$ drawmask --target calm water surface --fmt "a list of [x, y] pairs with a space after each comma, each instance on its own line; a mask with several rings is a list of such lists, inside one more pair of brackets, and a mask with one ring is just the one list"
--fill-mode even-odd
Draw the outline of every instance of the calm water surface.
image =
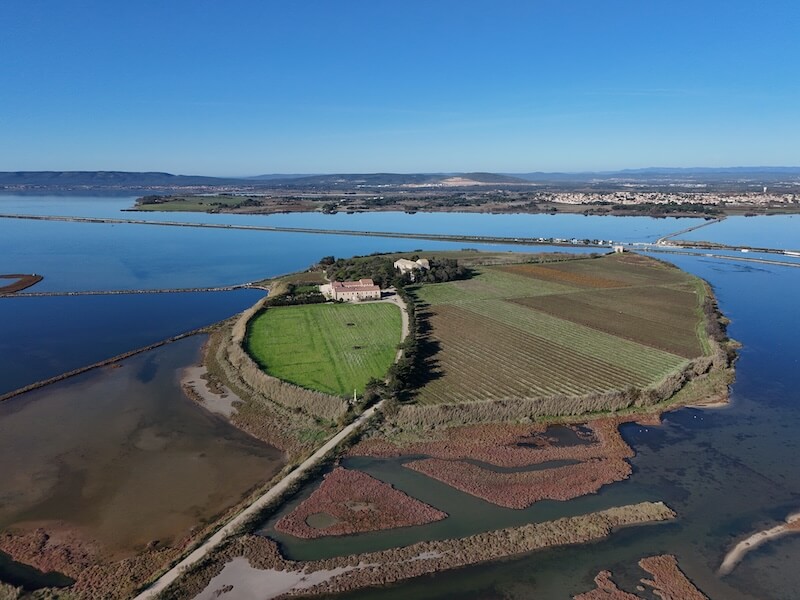
[[98, 217], [206, 223], [242, 224], [366, 231], [504, 236], [567, 237], [612, 239], [622, 241], [653, 241], [662, 235], [703, 223], [703, 219], [695, 218], [676, 219], [672, 218], [606, 217], [569, 214], [553, 215], [541, 214], [425, 213], [382, 212], [326, 215], [321, 213], [291, 213], [268, 215], [250, 215], [162, 212], [129, 212], [125, 210], [133, 206], [136, 197], [120, 198], [0, 195], [0, 213]]
[[0, 394], [142, 347], [197, 328], [209, 325], [235, 314], [254, 304], [265, 293], [255, 290], [238, 290], [233, 292], [215, 293], [135, 294], [106, 296], [37, 297], [33, 298], [0, 298]]
[[761, 247], [800, 250], [800, 215], [774, 215], [765, 217], [752, 217], [736, 216], [728, 217], [722, 221], [679, 236], [679, 239], [716, 242], [732, 245], [746, 245]]

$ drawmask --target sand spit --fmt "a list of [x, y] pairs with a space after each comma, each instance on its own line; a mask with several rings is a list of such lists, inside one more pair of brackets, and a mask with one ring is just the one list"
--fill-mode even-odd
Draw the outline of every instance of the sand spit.
[[[279, 520], [275, 526], [276, 530], [305, 539], [311, 539], [326, 536], [350, 534], [426, 524], [446, 518], [446, 514], [363, 472], [338, 467], [326, 475], [321, 485], [302, 503], [293, 511]], [[333, 518], [328, 526], [320, 528], [309, 525], [309, 517], [320, 514], [328, 515]]]
[[235, 403], [242, 401], [227, 387], [220, 383], [212, 385], [207, 376], [208, 371], [205, 365], [187, 367], [184, 371], [181, 378], [181, 386], [187, 396], [211, 412], [230, 418], [236, 411]]
[[[674, 556], [670, 555], [659, 555], [641, 559], [638, 564], [640, 568], [651, 575], [652, 579], [641, 579], [642, 586], [636, 588], [641, 592], [645, 592], [645, 586], [652, 588], [652, 595], [656, 596], [662, 600], [708, 600], [708, 597], [698, 590], [680, 569]], [[601, 571], [595, 578], [596, 589], [574, 596], [574, 600], [640, 600], [651, 597], [650, 592], [646, 595], [638, 595], [621, 590], [612, 579], [612, 574], [608, 571]]]
[[732, 572], [739, 563], [745, 558], [746, 554], [758, 547], [770, 541], [791, 533], [800, 533], [800, 512], [791, 514], [787, 517], [786, 522], [771, 528], [757, 532], [738, 543], [731, 549], [725, 557], [718, 571], [721, 576], [725, 576]]
[[246, 557], [236, 557], [223, 568], [222, 572], [211, 580], [206, 588], [194, 600], [214, 600], [227, 596], [232, 599], [241, 600], [265, 600], [293, 593], [301, 592], [315, 586], [323, 584], [333, 578], [355, 570], [375, 566], [363, 564], [335, 568], [307, 573], [303, 571], [289, 571], [273, 569], [260, 569], [253, 567]]
[[[674, 519], [675, 513], [663, 503], [644, 502], [639, 504], [612, 508], [595, 513], [478, 534], [459, 539], [422, 542], [405, 547], [377, 552], [305, 562], [290, 561], [282, 557], [275, 541], [255, 535], [244, 535], [232, 541], [212, 560], [195, 572], [186, 574], [171, 590], [170, 598], [196, 598], [199, 594], [212, 593], [237, 584], [235, 578], [217, 578], [234, 558], [243, 556], [254, 569], [296, 573], [295, 578], [324, 571], [326, 580], [305, 588], [279, 592], [281, 597], [302, 594], [330, 594], [370, 586], [383, 585], [404, 579], [555, 546], [591, 542], [607, 537], [615, 528]], [[347, 572], [327, 577], [330, 571], [348, 567]], [[262, 594], [259, 598], [279, 597]]]

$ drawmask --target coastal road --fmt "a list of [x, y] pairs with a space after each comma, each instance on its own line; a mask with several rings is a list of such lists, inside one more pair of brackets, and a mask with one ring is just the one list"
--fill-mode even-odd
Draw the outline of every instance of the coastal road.
[[691, 232], [704, 227], [721, 222], [725, 218], [723, 217], [707, 221], [698, 225], [687, 228], [668, 234], [657, 239], [655, 243], [657, 245], [664, 245], [668, 239], [687, 233]]
[[246, 523], [272, 502], [276, 501], [311, 470], [315, 468], [323, 459], [329, 453], [370, 419], [382, 408], [383, 400], [366, 410], [354, 421], [345, 427], [290, 473], [204, 542], [197, 548], [163, 575], [153, 584], [138, 595], [134, 600], [146, 600], [155, 598], [182, 575], [186, 570], [207, 556], [226, 539], [235, 533]]

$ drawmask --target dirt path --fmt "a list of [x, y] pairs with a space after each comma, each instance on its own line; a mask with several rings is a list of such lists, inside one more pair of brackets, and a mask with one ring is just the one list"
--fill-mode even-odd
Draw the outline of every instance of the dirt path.
[[[391, 295], [375, 302], [391, 303], [399, 306], [401, 313], [401, 342], [404, 341], [409, 334], [410, 330], [410, 326], [406, 303], [403, 300], [395, 291], [390, 289]], [[402, 354], [402, 350], [398, 349], [395, 359], [395, 361], [399, 360]]]

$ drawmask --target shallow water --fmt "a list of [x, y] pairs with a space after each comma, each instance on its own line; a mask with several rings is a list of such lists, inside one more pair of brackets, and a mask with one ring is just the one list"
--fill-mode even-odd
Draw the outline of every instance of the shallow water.
[[136, 197], [28, 196], [0, 194], [0, 214], [29, 214], [117, 218], [159, 221], [262, 225], [288, 227], [390, 232], [451, 234], [520, 237], [568, 237], [628, 241], [654, 241], [662, 235], [703, 223], [702, 218], [658, 218], [586, 216], [578, 214], [500, 214], [478, 213], [433, 213], [375, 212], [348, 214], [343, 212], [331, 215], [319, 213], [286, 213], [267, 215], [221, 214], [169, 212], [127, 212], [134, 204]]
[[21, 298], [0, 298], [0, 394], [139, 348], [144, 347], [179, 334], [212, 324], [235, 314], [254, 304], [264, 293], [255, 289], [227, 292]]
[[800, 215], [773, 215], [766, 217], [751, 217], [737, 216], [727, 217], [723, 221], [680, 235], [678, 239], [715, 242], [732, 245], [743, 245], [794, 250], [800, 250]]
[[65, 587], [70, 585], [75, 582], [70, 578], [58, 572], [50, 572], [44, 573], [28, 565], [15, 561], [7, 554], [0, 552], [0, 580], [15, 587], [21, 587], [26, 590], [32, 590], [47, 587]]
[[99, 369], [1, 403], [0, 408], [0, 529], [26, 524], [62, 522], [99, 541], [106, 556], [124, 557], [156, 540], [161, 544], [171, 544], [239, 500], [247, 490], [270, 479], [283, 465], [282, 452], [251, 437], [187, 399], [180, 388], [178, 377], [180, 369], [197, 361], [204, 336], [195, 336], [122, 361], [118, 366]]

